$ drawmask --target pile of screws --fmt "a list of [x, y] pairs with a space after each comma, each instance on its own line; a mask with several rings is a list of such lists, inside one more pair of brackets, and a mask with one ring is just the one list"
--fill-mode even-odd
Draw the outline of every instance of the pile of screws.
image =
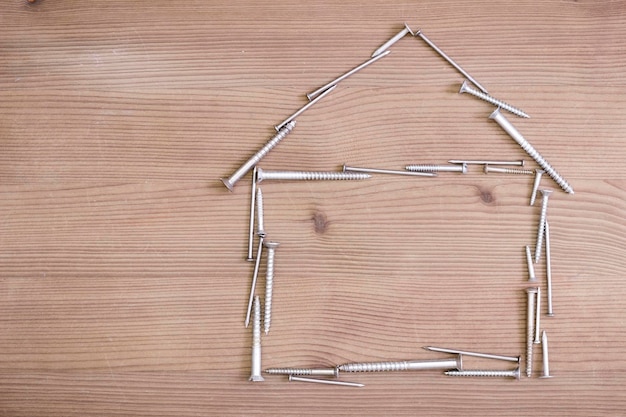
[[[231, 192], [237, 182], [252, 170], [248, 253], [247, 261], [255, 261], [245, 321], [246, 328], [253, 322], [251, 381], [264, 381], [261, 372], [261, 299], [255, 292], [262, 256], [263, 248], [267, 250], [264, 326], [265, 336], [270, 332], [275, 252], [280, 243], [267, 241], [263, 218], [263, 194], [258, 184], [266, 180], [360, 180], [370, 178], [372, 174], [392, 174], [408, 176], [433, 177], [442, 172], [468, 173], [468, 165], [484, 165], [484, 173], [499, 173], [535, 176], [531, 192], [530, 205], [534, 205], [541, 178], [544, 173], [554, 180], [565, 192], [573, 194], [573, 189], [567, 182], [537, 151], [500, 111], [505, 110], [524, 119], [529, 117], [525, 112], [489, 95], [488, 91], [439, 48], [420, 30], [413, 31], [405, 22], [404, 29], [376, 50], [368, 60], [311, 93], [306, 94], [309, 102], [275, 127], [277, 133], [257, 152], [229, 177], [221, 180]], [[257, 165], [265, 155], [280, 143], [296, 126], [296, 118], [332, 92], [342, 80], [390, 54], [390, 47], [408, 34], [420, 38], [466, 78], [458, 92], [469, 94], [488, 102], [497, 107], [490, 116], [537, 164], [541, 169], [516, 169], [509, 166], [524, 166], [524, 161], [452, 160], [446, 165], [426, 164], [406, 165], [405, 171], [354, 167], [343, 165], [343, 171], [335, 172], [274, 171], [261, 169]], [[330, 368], [319, 369], [307, 368], [268, 368], [265, 373], [288, 375], [289, 381], [308, 382], [359, 387], [364, 384], [336, 380], [340, 373], [423, 370], [441, 369], [449, 376], [507, 377], [520, 378], [520, 357], [496, 355], [427, 346], [427, 350], [457, 355], [449, 359], [414, 360], [386, 362], [349, 363]], [[526, 288], [528, 298], [526, 374], [529, 378], [532, 374], [533, 344], [542, 344], [543, 378], [549, 377], [547, 334], [544, 330], [540, 335], [541, 287]], [[525, 247], [530, 282], [537, 283], [533, 263], [539, 262], [545, 237], [545, 246], [548, 316], [553, 316], [549, 226], [547, 220], [547, 203], [552, 190], [540, 190], [542, 197], [534, 259], [529, 245]], [[462, 359], [463, 355], [516, 362], [518, 367], [511, 371], [489, 370], [464, 370]], [[255, 229], [255, 212], [258, 247], [255, 257], [253, 253]], [[470, 83], [479, 89], [471, 87]]]

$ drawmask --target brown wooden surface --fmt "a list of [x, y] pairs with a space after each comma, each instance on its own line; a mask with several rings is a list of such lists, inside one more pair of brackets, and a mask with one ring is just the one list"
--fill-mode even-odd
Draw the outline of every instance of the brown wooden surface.
[[[418, 2], [354, 1], [138, 1], [4, 0], [0, 20], [0, 416], [127, 415], [131, 416], [392, 415], [396, 416], [623, 415], [626, 363], [625, 246], [626, 1], [422, 1]], [[541, 317], [550, 339], [551, 380], [539, 379], [541, 355], [536, 357], [534, 378], [521, 381], [454, 379], [437, 372], [345, 375], [343, 379], [367, 384], [360, 389], [291, 383], [280, 377], [268, 377], [264, 384], [248, 383], [251, 336], [243, 323], [252, 267], [246, 260], [249, 176], [230, 194], [217, 179], [230, 174], [273, 135], [273, 127], [307, 101], [304, 95], [368, 58], [371, 52], [400, 29], [404, 21], [422, 30], [495, 95], [527, 111], [533, 119], [508, 118], [576, 189], [575, 196], [556, 191], [550, 202], [555, 318]], [[268, 238], [278, 242], [272, 331], [263, 340], [263, 366], [329, 366], [345, 362], [446, 357], [420, 349], [426, 344], [513, 355], [524, 355], [526, 269], [523, 246], [534, 245], [539, 208], [527, 206], [532, 178], [485, 174], [473, 166], [467, 175], [445, 174], [435, 178], [378, 177], [358, 183], [263, 183]], [[452, 158], [525, 159], [535, 165], [492, 120], [489, 104], [456, 93], [463, 78], [418, 39], [406, 38], [397, 44], [390, 55], [347, 81], [298, 120], [297, 128], [261, 164], [266, 169], [335, 170], [343, 164], [398, 169], [409, 163], [442, 163]], [[508, 364], [466, 359], [469, 368], [504, 367]], [[536, 267], [545, 293], [544, 264]], [[541, 186], [557, 189], [547, 178]]]

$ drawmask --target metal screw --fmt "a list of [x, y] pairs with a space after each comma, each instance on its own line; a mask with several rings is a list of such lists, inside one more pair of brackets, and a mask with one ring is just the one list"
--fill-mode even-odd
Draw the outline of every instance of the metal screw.
[[535, 337], [534, 344], [538, 344], [541, 343], [540, 336], [540, 323], [541, 301], [541, 288], [539, 287], [538, 286], [537, 291], [536, 309], [535, 318]]
[[479, 165], [492, 165], [521, 166], [525, 166], [525, 160], [511, 161], [506, 161], [472, 160], [449, 160], [448, 163], [456, 164]]
[[526, 250], [526, 254], [527, 264], [529, 276], [529, 281], [536, 281], [536, 277], [531, 253], [530, 246], [527, 245], [525, 248]]
[[339, 376], [339, 372], [338, 368], [324, 368], [320, 369], [300, 368], [270, 368], [265, 370], [265, 373], [275, 375], [279, 374], [284, 375], [291, 375], [314, 376], [332, 376], [337, 377]]
[[278, 242], [267, 242], [263, 245], [268, 249], [267, 254], [266, 279], [265, 307], [264, 316], [264, 328], [265, 334], [269, 333], [271, 323], [272, 303], [273, 284], [274, 274], [274, 261], [275, 251], [279, 244]]
[[530, 205], [533, 206], [535, 202], [537, 192], [541, 179], [542, 176], [545, 171], [544, 171], [540, 169], [535, 169], [535, 177], [532, 189], [530, 201]]
[[542, 336], [542, 351], [543, 369], [543, 373], [541, 377], [539, 378], [551, 378], [552, 376], [550, 375], [549, 366], [548, 347], [548, 343], [547, 336], [545, 331], [543, 331]]
[[278, 133], [273, 137], [266, 144], [227, 179], [221, 179], [225, 186], [231, 191], [233, 191], [234, 185], [268, 153], [272, 149], [293, 130], [296, 124], [294, 119], [283, 125], [278, 129]]
[[251, 199], [250, 212], [249, 233], [248, 250], [247, 261], [254, 261], [253, 254], [254, 228], [254, 222], [256, 202], [256, 190], [257, 170], [256, 165], [253, 170], [252, 176], [251, 187]]
[[483, 358], [501, 360], [515, 362], [519, 364], [522, 361], [520, 356], [515, 357], [489, 354], [458, 350], [428, 346], [422, 347], [427, 350], [445, 353], [460, 354], [460, 355], [469, 356], [479, 357]]
[[376, 372], [399, 371], [425, 370], [442, 369], [462, 369], [462, 355], [458, 355], [456, 359], [426, 360], [398, 361], [384, 362], [349, 363], [338, 366], [338, 369], [343, 372]]
[[527, 343], [526, 360], [526, 373], [527, 377], [530, 377], [532, 373], [533, 347], [534, 316], [534, 307], [535, 295], [537, 292], [536, 286], [531, 288], [527, 288], [526, 290], [528, 298], [527, 323], [527, 338], [526, 345]]
[[265, 381], [261, 374], [261, 334], [260, 317], [261, 313], [260, 300], [257, 295], [254, 300], [254, 307], [253, 330], [251, 375], [248, 381], [258, 382]]
[[420, 30], [418, 30], [414, 35], [420, 37], [433, 49], [459, 72], [469, 80], [477, 87], [486, 94], [489, 92], [468, 73], [442, 50], [438, 47]]
[[539, 190], [542, 194], [542, 204], [539, 221], [537, 238], [536, 242], [535, 255], [534, 257], [535, 263], [538, 263], [540, 258], [543, 240], [544, 234], [548, 203], [549, 197], [552, 193], [552, 190]]
[[311, 172], [301, 171], [269, 171], [258, 168], [257, 175], [257, 184], [264, 180], [360, 180], [369, 178], [372, 176], [364, 173], [338, 172], [329, 172], [315, 171]]
[[460, 172], [464, 174], [467, 173], [467, 164], [455, 165], [439, 165], [417, 164], [414, 165], [407, 165], [405, 168], [406, 170], [416, 172]]
[[318, 379], [299, 377], [293, 375], [289, 375], [289, 382], [295, 381], [300, 382], [315, 383], [331, 385], [347, 386], [352, 387], [364, 387], [364, 384], [351, 382], [331, 380], [322, 379]]
[[349, 71], [332, 81], [312, 92], [307, 94], [307, 99], [311, 100], [332, 86], [337, 84], [355, 73], [375, 62], [384, 57], [388, 55], [392, 51], [386, 51], [376, 56], [375, 56]]
[[521, 110], [505, 102], [495, 98], [487, 94], [472, 88], [468, 85], [467, 80], [462, 83], [459, 93], [467, 93], [512, 113], [520, 117], [526, 118], [530, 118], [530, 116]]
[[535, 173], [531, 170], [527, 170], [513, 169], [505, 168], [493, 167], [489, 165], [485, 165], [484, 167], [484, 171], [486, 174], [491, 172], [496, 173], [512, 174], [525, 175], [532, 175]]
[[572, 188], [562, 176], [557, 172], [517, 130], [501, 113], [497, 108], [489, 117], [489, 118], [494, 120], [505, 132], [509, 134], [528, 155], [535, 160], [540, 167], [566, 192], [573, 194], [574, 192]]
[[519, 367], [514, 370], [510, 371], [502, 371], [480, 370], [451, 371], [446, 371], [445, 374], [449, 376], [454, 376], [477, 377], [509, 377], [514, 378], [518, 380], [520, 379], [520, 369]]
[[309, 102], [302, 107], [282, 122], [274, 127], [278, 132], [286, 125], [295, 119], [305, 111], [307, 110], [316, 103], [327, 95], [336, 88], [336, 85], [333, 85], [326, 90], [314, 99]]
[[547, 278], [547, 302], [548, 310], [547, 315], [550, 317], [554, 316], [553, 310], [552, 297], [552, 284], [551, 261], [550, 236], [549, 223], [546, 219], [544, 232], [545, 234], [546, 274]]
[[406, 23], [404, 23], [405, 28], [403, 29], [390, 39], [373, 52], [371, 56], [373, 58], [381, 54], [398, 41], [408, 34], [414, 35], [414, 33]]
[[264, 229], [264, 211], [263, 196], [261, 188], [257, 188], [256, 204], [257, 206], [257, 235], [261, 237], [267, 237]]
[[410, 176], [434, 177], [438, 175], [433, 172], [411, 172], [395, 170], [377, 169], [369, 168], [365, 168], [346, 166], [344, 163], [343, 168], [343, 172], [357, 172], [372, 173], [389, 174]]
[[247, 309], [246, 318], [244, 322], [246, 329], [249, 325], [254, 297], [256, 284], [259, 270], [260, 266], [263, 244], [264, 242], [264, 238], [260, 236], [259, 240], [259, 244], [255, 262], [252, 281]]

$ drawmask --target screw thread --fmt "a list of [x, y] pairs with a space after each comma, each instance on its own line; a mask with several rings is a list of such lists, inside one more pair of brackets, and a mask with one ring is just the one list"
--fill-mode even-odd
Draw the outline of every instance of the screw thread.
[[274, 248], [269, 248], [267, 256], [266, 277], [265, 307], [264, 316], [264, 332], [268, 334], [271, 325], [272, 303], [273, 286], [274, 270], [274, 258], [275, 252]]
[[533, 350], [534, 340], [534, 299], [536, 291], [535, 288], [527, 289], [528, 297], [527, 325], [526, 356], [526, 374], [529, 378], [532, 374]]
[[521, 110], [501, 100], [495, 98], [489, 95], [478, 90], [474, 89], [468, 85], [467, 81], [464, 81], [459, 92], [462, 93], [467, 93], [492, 104], [520, 117], [526, 118], [530, 118], [530, 116]]
[[473, 377], [506, 377], [519, 378], [519, 369], [512, 371], [501, 371], [479, 370], [474, 370], [452, 371], [446, 371], [445, 374], [450, 376]]
[[253, 349], [261, 347], [261, 324], [260, 326], [261, 321], [260, 316], [261, 318], [261, 311], [260, 300], [257, 295], [254, 300], [253, 307], [253, 336], [252, 345]]
[[537, 169], [535, 172], [535, 178], [533, 184], [532, 190], [531, 192], [530, 205], [533, 206], [535, 202], [538, 189], [541, 179], [542, 176], [544, 172], [545, 171]]
[[292, 120], [280, 129], [277, 134], [270, 139], [251, 159], [255, 161], [255, 165], [271, 150], [291, 132], [296, 125], [296, 121]]
[[409, 370], [409, 364], [405, 361], [394, 361], [392, 362], [380, 362], [358, 363], [350, 363], [339, 365], [338, 370], [345, 372], [375, 372], [398, 371], [402, 371]]
[[327, 172], [289, 171], [266, 171], [258, 169], [258, 173], [260, 175], [257, 180], [304, 180], [308, 181], [319, 180], [360, 180], [369, 178], [372, 176], [364, 173], [342, 172]]
[[507, 168], [492, 167], [486, 164], [484, 170], [486, 174], [487, 173], [491, 172], [498, 173], [510, 174], [521, 175], [535, 175], [534, 171], [530, 170], [515, 169]]
[[412, 165], [408, 165], [404, 168], [409, 171], [418, 172], [466, 172], [467, 168], [465, 164], [459, 165], [443, 165], [421, 164], [414, 164]]
[[544, 194], [542, 199], [542, 203], [539, 222], [538, 229], [538, 233], [536, 242], [535, 255], [534, 257], [535, 263], [539, 262], [543, 241], [547, 213], [548, 199], [548, 195]]
[[257, 216], [257, 234], [260, 236], [265, 236], [266, 234], [264, 230], [264, 206], [263, 195], [261, 189], [257, 188], [256, 196]]
[[265, 373], [269, 374], [280, 375], [301, 375], [308, 376], [313, 375], [312, 369], [302, 368], [270, 368], [265, 370]]

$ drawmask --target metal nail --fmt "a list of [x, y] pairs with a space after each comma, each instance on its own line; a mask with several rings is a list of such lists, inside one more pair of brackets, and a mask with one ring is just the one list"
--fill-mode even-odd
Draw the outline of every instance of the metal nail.
[[456, 164], [477, 165], [490, 165], [521, 166], [525, 166], [525, 160], [509, 161], [485, 160], [449, 160], [448, 163]]
[[394, 170], [378, 169], [370, 168], [366, 168], [347, 166], [344, 163], [343, 168], [343, 172], [356, 172], [371, 173], [388, 174], [409, 176], [434, 177], [438, 175], [433, 172], [413, 172]]
[[459, 92], [460, 94], [467, 93], [485, 101], [520, 117], [527, 118], [531, 118], [528, 114], [521, 110], [501, 100], [495, 98], [487, 94], [472, 88], [468, 84], [466, 79], [462, 85]]
[[264, 228], [264, 210], [263, 195], [260, 186], [257, 190], [256, 203], [257, 207], [256, 212], [257, 210], [257, 235], [261, 237], [267, 237]]
[[458, 165], [454, 164], [448, 165], [441, 165], [419, 164], [415, 164], [411, 165], [407, 165], [405, 168], [406, 170], [416, 172], [458, 172], [466, 174], [468, 170], [466, 164]]
[[527, 245], [525, 248], [526, 252], [527, 265], [528, 269], [529, 277], [528, 281], [536, 281], [536, 277], [532, 258], [530, 246]]
[[546, 266], [547, 288], [547, 307], [548, 311], [547, 314], [550, 318], [554, 316], [552, 299], [552, 284], [551, 261], [550, 236], [549, 222], [546, 219], [544, 232], [545, 234], [545, 244]]
[[535, 263], [539, 263], [541, 252], [543, 241], [547, 211], [549, 197], [552, 193], [552, 190], [539, 190], [542, 194], [542, 204], [538, 228], [536, 244], [534, 259]]
[[519, 356], [516, 357], [510, 356], [497, 355], [481, 353], [459, 350], [451, 349], [429, 346], [422, 347], [427, 350], [445, 353], [458, 354], [466, 356], [471, 356], [499, 360], [515, 362], [519, 364], [521, 361], [521, 357]]
[[264, 238], [260, 236], [259, 240], [259, 244], [255, 262], [249, 298], [246, 316], [245, 322], [244, 322], [246, 329], [249, 325], [254, 297], [255, 289], [259, 271], [260, 265], [263, 246]]
[[530, 201], [530, 205], [533, 206], [535, 202], [536, 198], [537, 191], [544, 171], [540, 169], [535, 169], [535, 178], [533, 184]]
[[549, 366], [548, 343], [547, 335], [545, 331], [543, 331], [542, 336], [542, 355], [543, 365], [542, 376], [539, 378], [553, 378], [550, 374]]
[[286, 125], [295, 119], [304, 112], [335, 89], [337, 85], [333, 85], [319, 95], [317, 97], [306, 104], [290, 116], [281, 123], [275, 126], [275, 130], [279, 131]]
[[535, 173], [531, 170], [525, 170], [494, 167], [487, 164], [484, 167], [484, 171], [486, 174], [491, 172], [494, 173], [514, 174], [521, 175], [532, 175]]
[[252, 173], [251, 190], [250, 220], [249, 225], [249, 233], [248, 250], [247, 261], [254, 261], [253, 254], [254, 232], [254, 226], [256, 195], [256, 180], [257, 167], [255, 166]]
[[442, 50], [438, 47], [419, 29], [415, 34], [415, 36], [419, 36], [423, 40], [442, 57], [449, 63], [459, 72], [469, 80], [477, 87], [482, 91], [488, 95], [488, 92], [485, 87], [484, 87], [479, 83], [468, 73], [459, 65]]
[[261, 309], [259, 296], [255, 296], [254, 301], [253, 333], [252, 350], [251, 375], [248, 381], [261, 382], [265, 380], [264, 379], [261, 374], [261, 336], [260, 313]]
[[486, 370], [475, 370], [453, 371], [446, 371], [444, 375], [453, 376], [476, 377], [507, 377], [514, 378], [518, 380], [520, 379], [520, 369], [519, 367], [514, 370], [510, 371]]
[[536, 309], [535, 318], [535, 337], [534, 344], [538, 344], [541, 342], [540, 337], [540, 324], [541, 302], [541, 288], [539, 287], [538, 286], [537, 291]]
[[386, 51], [368, 60], [354, 68], [332, 81], [312, 92], [307, 94], [307, 99], [312, 100], [320, 94], [325, 91], [332, 86], [337, 84], [352, 75], [364, 68], [384, 57], [388, 55], [392, 51]]
[[351, 382], [331, 380], [299, 377], [293, 375], [289, 375], [289, 382], [295, 381], [300, 382], [315, 383], [331, 385], [345, 386], [354, 387], [364, 387], [364, 384]]
[[405, 28], [403, 29], [382, 45], [377, 49], [374, 52], [371, 56], [373, 58], [383, 53], [390, 47], [401, 39], [408, 34], [414, 35], [414, 33], [406, 23], [404, 23]]

